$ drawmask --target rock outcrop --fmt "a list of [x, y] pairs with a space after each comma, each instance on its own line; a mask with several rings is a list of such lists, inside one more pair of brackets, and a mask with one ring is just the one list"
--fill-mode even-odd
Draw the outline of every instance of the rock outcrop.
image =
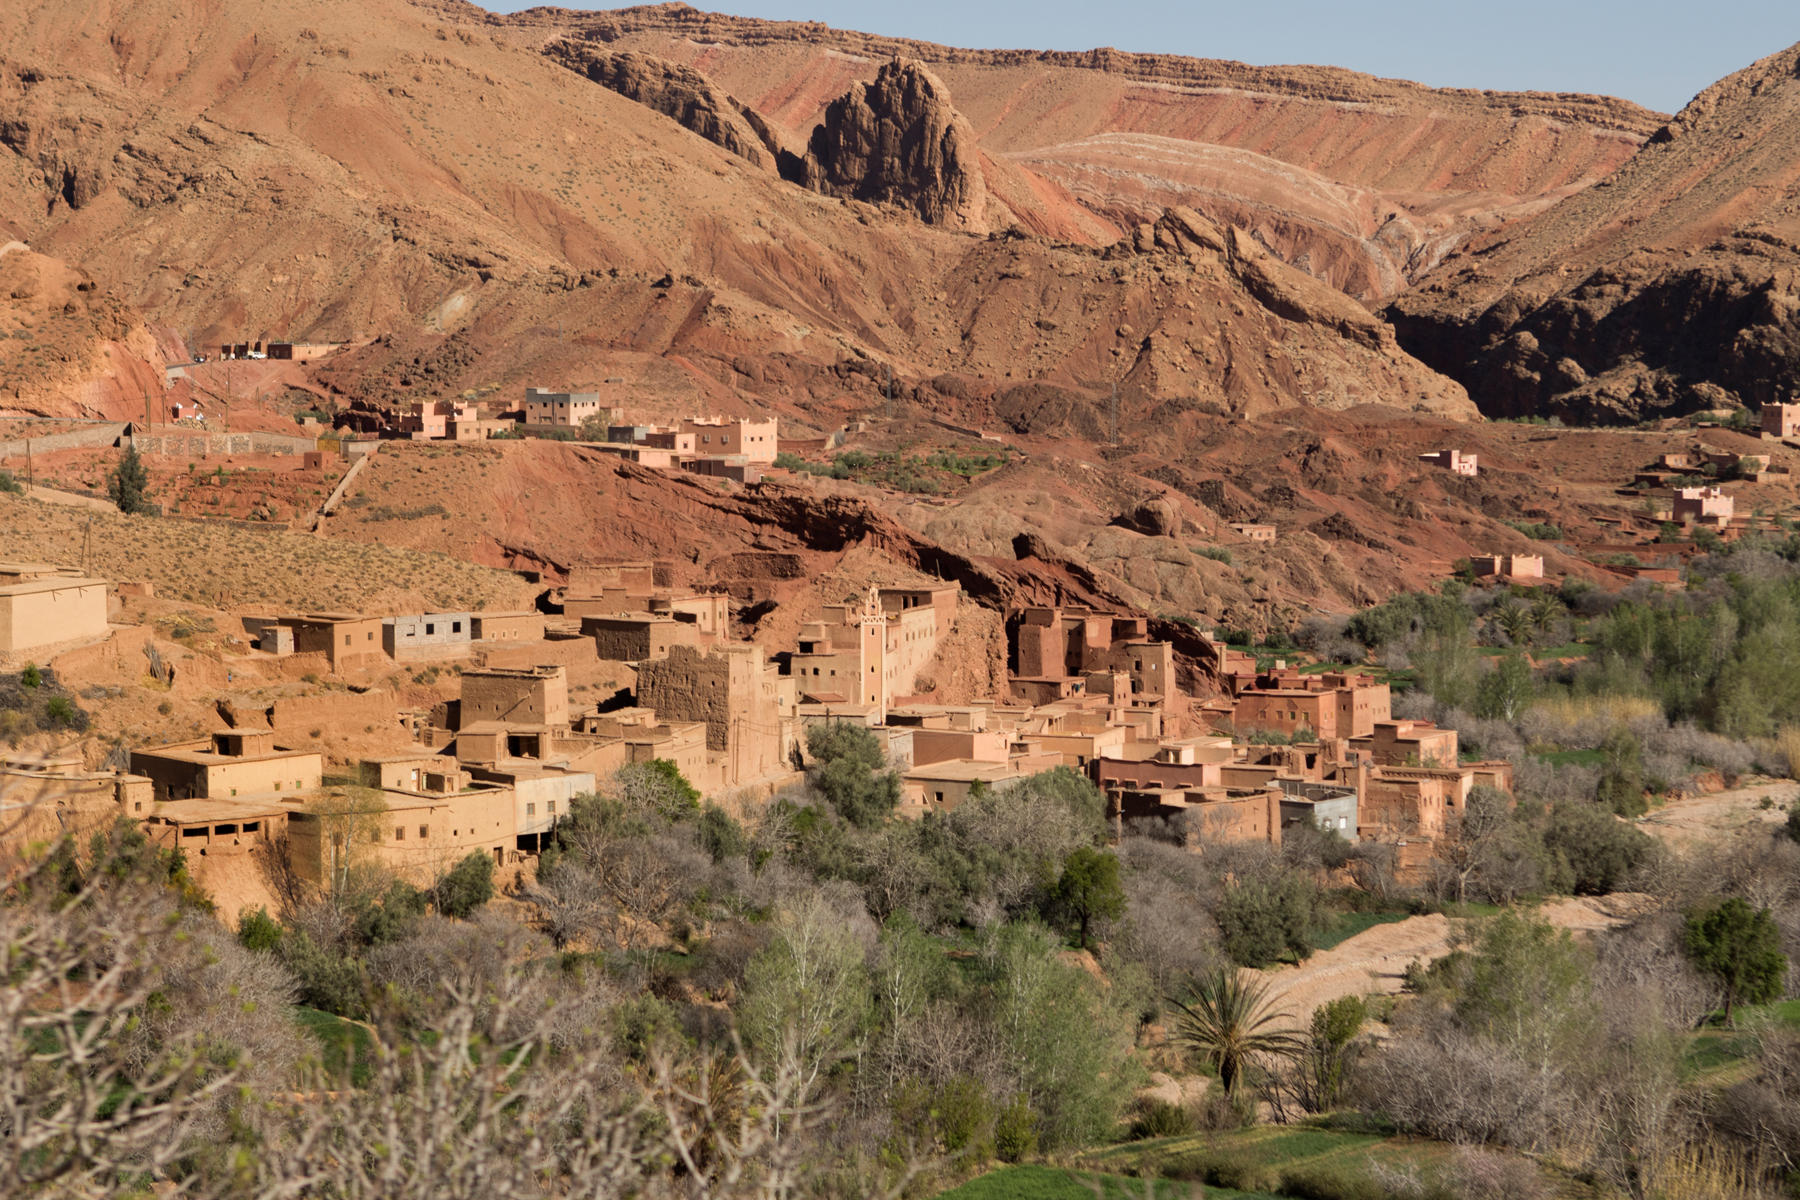
[[1708, 408], [1793, 399], [1800, 391], [1800, 46], [1794, 46], [1706, 89], [1615, 173], [1532, 219], [1472, 242], [1388, 310], [1404, 345], [1421, 360], [1461, 380], [1489, 415], [1553, 415], [1580, 422], [1634, 421]]
[[632, 51], [612, 52], [575, 39], [563, 39], [546, 46], [545, 55], [596, 83], [671, 118], [698, 135], [765, 170], [775, 171], [782, 150], [772, 129], [756, 112], [716, 87], [697, 71], [653, 56]]
[[823, 194], [910, 209], [929, 223], [978, 232], [990, 229], [989, 199], [976, 137], [970, 125], [953, 109], [947, 88], [919, 61], [896, 58], [882, 67], [873, 83], [857, 83], [827, 107], [823, 121], [813, 129], [805, 158], [796, 165], [795, 181]]

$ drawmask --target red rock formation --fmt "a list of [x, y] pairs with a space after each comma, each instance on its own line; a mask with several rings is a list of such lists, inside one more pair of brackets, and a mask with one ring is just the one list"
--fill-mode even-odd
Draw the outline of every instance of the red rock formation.
[[811, 133], [806, 156], [797, 173], [797, 182], [824, 194], [911, 209], [928, 223], [985, 233], [990, 227], [988, 198], [975, 133], [951, 105], [947, 88], [918, 61], [895, 59], [882, 67], [871, 85], [859, 82], [827, 107], [823, 120]]

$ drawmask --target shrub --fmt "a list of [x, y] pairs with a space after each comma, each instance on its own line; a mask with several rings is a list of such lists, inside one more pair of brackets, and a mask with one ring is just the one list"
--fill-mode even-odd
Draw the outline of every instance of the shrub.
[[65, 696], [54, 696], [49, 699], [45, 706], [42, 724], [47, 728], [69, 728], [78, 725], [80, 714], [71, 700]]
[[1192, 1132], [1194, 1128], [1193, 1117], [1184, 1106], [1156, 1099], [1148, 1099], [1141, 1104], [1132, 1126], [1133, 1136], [1140, 1138], [1148, 1138], [1176, 1136]]
[[1022, 1093], [996, 1115], [993, 1135], [996, 1158], [1008, 1163], [1017, 1163], [1037, 1153], [1038, 1140], [1036, 1128], [1036, 1118]]
[[1297, 874], [1284, 873], [1268, 878], [1249, 878], [1227, 888], [1216, 913], [1224, 949], [1234, 962], [1246, 967], [1264, 967], [1288, 953], [1303, 959], [1311, 950], [1311, 929], [1314, 919], [1314, 897], [1311, 885]]
[[271, 917], [262, 906], [247, 911], [240, 916], [237, 933], [238, 941], [247, 949], [257, 952], [273, 951], [279, 947], [283, 933], [281, 925]]
[[486, 853], [478, 850], [469, 853], [435, 883], [431, 894], [433, 905], [444, 915], [465, 920], [490, 900], [494, 893], [492, 857]]
[[20, 679], [21, 686], [28, 689], [36, 689], [42, 685], [43, 679], [40, 668], [34, 663], [28, 663], [21, 672]]

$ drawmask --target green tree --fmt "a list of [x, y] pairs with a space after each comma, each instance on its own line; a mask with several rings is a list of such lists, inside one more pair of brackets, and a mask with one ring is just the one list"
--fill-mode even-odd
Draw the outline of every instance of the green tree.
[[1601, 804], [1621, 816], [1632, 817], [1642, 815], [1647, 809], [1644, 772], [1640, 742], [1630, 731], [1621, 726], [1610, 732], [1600, 748], [1605, 760], [1595, 797]]
[[1055, 891], [1056, 902], [1077, 922], [1079, 942], [1082, 949], [1088, 949], [1091, 924], [1094, 919], [1115, 920], [1124, 913], [1126, 898], [1121, 884], [1118, 860], [1111, 853], [1084, 846], [1072, 850], [1065, 859]]
[[1530, 611], [1520, 603], [1509, 601], [1496, 607], [1492, 615], [1493, 624], [1515, 645], [1524, 641], [1533, 628]]
[[1314, 1009], [1308, 1036], [1298, 1053], [1300, 1068], [1300, 1097], [1304, 1106], [1315, 1113], [1328, 1111], [1342, 1104], [1354, 1063], [1356, 1040], [1367, 1017], [1367, 1005], [1362, 997], [1345, 996]]
[[1768, 909], [1753, 909], [1742, 898], [1732, 897], [1715, 904], [1698, 906], [1688, 913], [1683, 944], [1695, 967], [1717, 980], [1723, 995], [1725, 1023], [1731, 1024], [1735, 1004], [1763, 1004], [1779, 997], [1788, 962], [1780, 950], [1780, 932]]
[[1475, 712], [1478, 717], [1514, 721], [1531, 702], [1533, 691], [1532, 669], [1524, 655], [1516, 650], [1498, 657], [1491, 669], [1482, 676], [1475, 693]]
[[[1047, 1149], [1092, 1145], [1114, 1128], [1134, 1085], [1131, 1049], [1136, 1017], [1087, 972], [1061, 958], [1061, 942], [1038, 924], [1005, 925], [992, 933], [985, 954], [991, 981], [991, 1020], [1017, 1084], [1035, 1115], [1035, 1131]], [[1024, 1133], [1002, 1117], [1010, 1132]]]
[[870, 1001], [864, 949], [844, 919], [816, 897], [807, 897], [778, 922], [772, 943], [750, 960], [745, 972], [744, 997], [738, 1017], [752, 1047], [770, 1061], [786, 1056], [798, 1073], [803, 1093], [811, 1096], [830, 1070], [857, 1051]]
[[1301, 1050], [1302, 1040], [1288, 1029], [1290, 1015], [1276, 1010], [1268, 997], [1268, 984], [1249, 972], [1223, 967], [1202, 979], [1190, 980], [1183, 997], [1169, 997], [1175, 1011], [1174, 1041], [1217, 1073], [1226, 1094], [1235, 1097], [1258, 1056], [1290, 1058]]
[[1565, 881], [1576, 894], [1604, 894], [1617, 890], [1633, 872], [1651, 860], [1657, 849], [1655, 842], [1645, 833], [1596, 804], [1579, 800], [1561, 802], [1552, 809], [1543, 833], [1544, 848], [1552, 855], [1560, 857], [1569, 869]]
[[148, 474], [134, 445], [128, 444], [115, 469], [108, 477], [108, 496], [121, 512], [134, 515], [153, 512], [148, 500]]
[[438, 879], [431, 890], [432, 904], [444, 915], [465, 920], [491, 899], [494, 893], [492, 856], [478, 849], [469, 853], [447, 873]]
[[865, 726], [837, 723], [810, 725], [806, 735], [808, 751], [813, 760], [808, 779], [840, 815], [858, 827], [869, 827], [892, 812], [899, 802], [900, 784], [898, 772], [885, 769], [886, 757], [875, 734]]
[[43, 680], [41, 669], [34, 663], [27, 663], [20, 674], [20, 685], [27, 689], [36, 689], [42, 686]]
[[1244, 967], [1263, 967], [1290, 953], [1298, 960], [1310, 953], [1315, 903], [1314, 887], [1297, 873], [1283, 872], [1245, 878], [1227, 887], [1215, 913], [1225, 951], [1234, 962]]

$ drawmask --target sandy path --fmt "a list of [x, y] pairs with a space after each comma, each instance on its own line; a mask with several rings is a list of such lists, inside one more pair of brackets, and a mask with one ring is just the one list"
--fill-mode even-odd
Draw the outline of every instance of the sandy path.
[[[1800, 794], [1800, 783], [1792, 780], [1766, 780], [1720, 792], [1672, 802], [1647, 814], [1637, 822], [1645, 831], [1677, 847], [1725, 834], [1733, 834], [1757, 825], [1773, 827], [1786, 821], [1788, 808]], [[1765, 795], [1775, 801], [1772, 808], [1764, 810], [1759, 805]]]
[[[1301, 964], [1266, 970], [1272, 1002], [1293, 1014], [1295, 1026], [1305, 1025], [1316, 1007], [1345, 996], [1400, 992], [1406, 966], [1414, 960], [1429, 962], [1448, 954], [1460, 922], [1434, 913], [1374, 927], [1356, 935], [1332, 949], [1316, 952]], [[1557, 927], [1580, 931], [1594, 931], [1620, 925], [1648, 907], [1648, 897], [1621, 892], [1607, 897], [1584, 897], [1556, 900], [1539, 908], [1538, 915]]]

